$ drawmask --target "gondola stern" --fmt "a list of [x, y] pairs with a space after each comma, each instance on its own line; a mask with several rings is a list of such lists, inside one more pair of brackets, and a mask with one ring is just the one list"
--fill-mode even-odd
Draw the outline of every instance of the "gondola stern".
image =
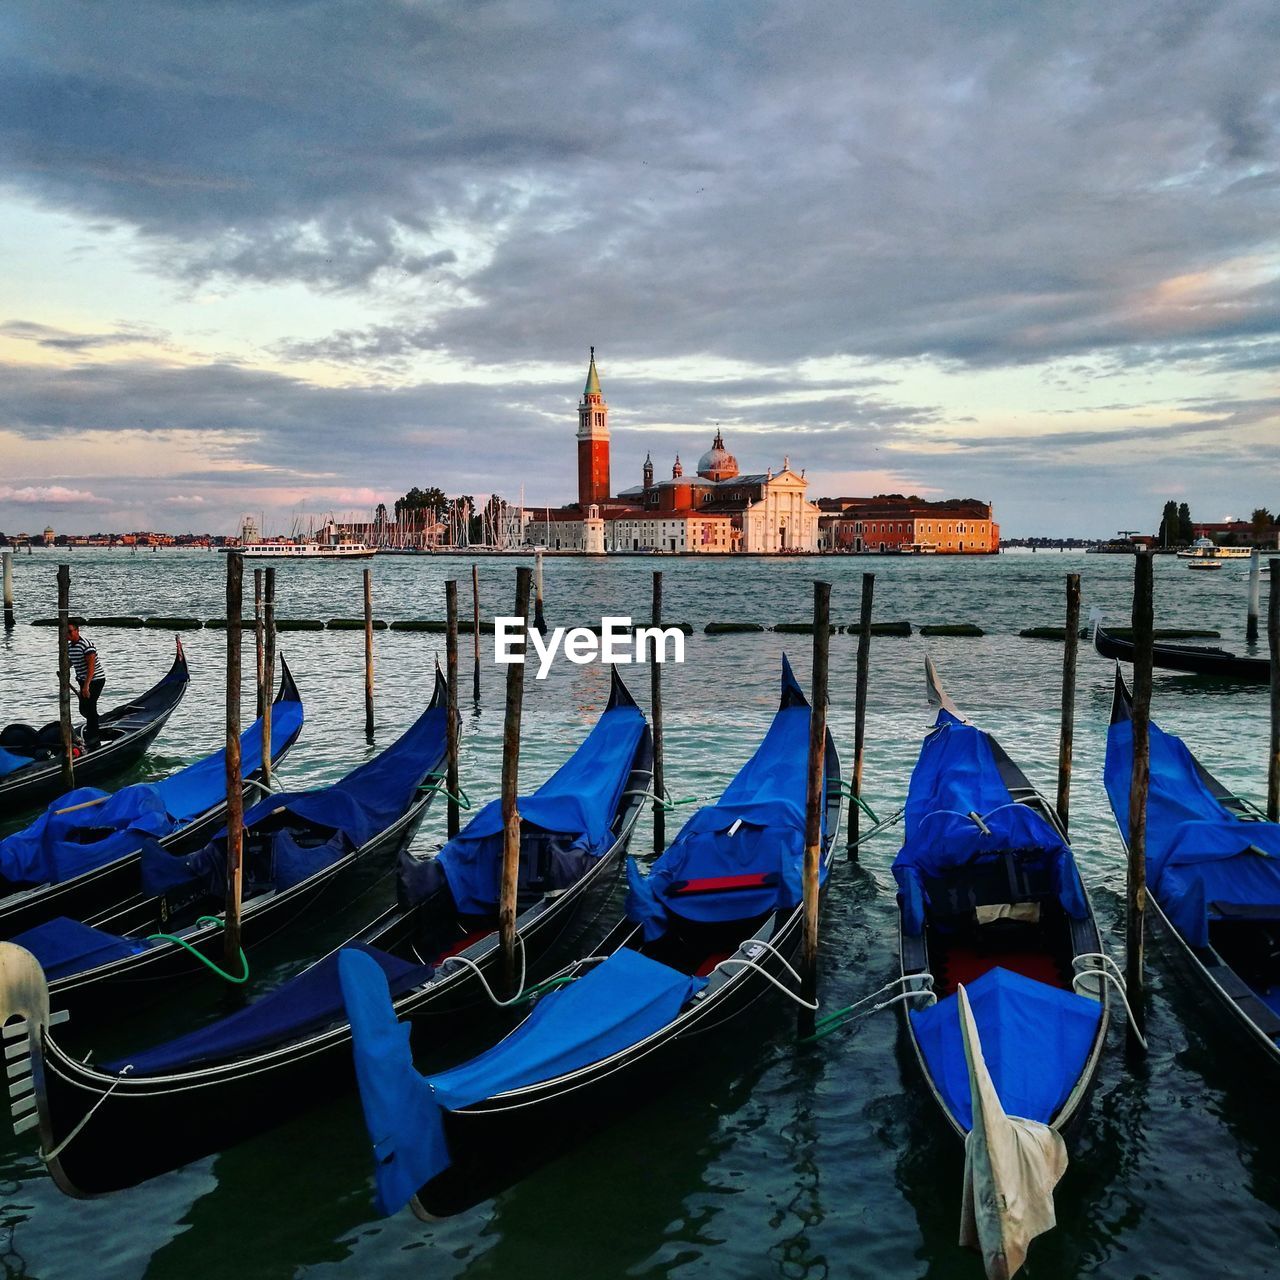
[[1124, 680], [1119, 660], [1115, 660], [1115, 666], [1113, 688], [1113, 698], [1109, 723], [1113, 725], [1126, 722], [1131, 718], [1132, 695]]
[[447, 677], [442, 669], [437, 656], [435, 664], [435, 671], [432, 697], [428, 705], [428, 710], [441, 708], [447, 705], [449, 696], [449, 689]]
[[624, 707], [632, 707], [639, 709], [638, 705], [626, 684], [622, 679], [617, 665], [613, 664], [610, 668], [610, 694], [605, 710], [609, 711]]
[[293, 702], [302, 702], [301, 696], [291, 671], [283, 654], [279, 654], [279, 659], [281, 668], [280, 687], [274, 699], [274, 703]]
[[810, 707], [809, 701], [795, 676], [787, 654], [783, 652], [782, 656], [780, 710], [795, 707]]

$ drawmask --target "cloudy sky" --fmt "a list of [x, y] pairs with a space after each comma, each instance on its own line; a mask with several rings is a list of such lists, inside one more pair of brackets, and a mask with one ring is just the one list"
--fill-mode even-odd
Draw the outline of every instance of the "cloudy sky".
[[1006, 534], [1096, 534], [1155, 524], [1169, 496], [1209, 519], [1280, 505], [1280, 28], [1273, 0], [1011, 4], [748, 0], [646, 4], [552, 0], [130, 0], [7, 0], [0, 24], [0, 527], [234, 529], [243, 510], [287, 529], [291, 511], [364, 510], [417, 484], [545, 502], [575, 497], [575, 405], [593, 342], [612, 415], [614, 485], [637, 483], [646, 450], [663, 470], [706, 449], [717, 423], [744, 467], [805, 466], [815, 494], [900, 492], [992, 498]]

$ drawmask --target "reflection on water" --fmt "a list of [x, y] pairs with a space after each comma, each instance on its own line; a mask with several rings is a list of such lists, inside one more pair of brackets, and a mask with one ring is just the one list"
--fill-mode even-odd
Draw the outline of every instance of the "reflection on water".
[[[200, 1277], [557, 1277], [979, 1277], [980, 1262], [956, 1246], [962, 1152], [917, 1086], [916, 1067], [889, 1011], [797, 1050], [793, 1006], [779, 1004], [764, 1024], [694, 1070], [678, 1090], [637, 1099], [634, 1113], [493, 1201], [440, 1225], [373, 1217], [369, 1157], [357, 1101], [346, 1099], [216, 1158], [101, 1202], [71, 1202], [55, 1190], [25, 1141], [0, 1141], [0, 1246], [8, 1275]], [[814, 574], [831, 579], [835, 620], [855, 619], [862, 571], [875, 571], [877, 618], [977, 622], [989, 633], [981, 639], [874, 639], [864, 789], [876, 811], [898, 808], [928, 719], [921, 674], [926, 646], [958, 706], [995, 734], [1044, 791], [1056, 784], [1060, 645], [1017, 638], [1018, 629], [1061, 621], [1065, 573], [1082, 572], [1084, 604], [1126, 623], [1133, 562], [1122, 557], [1037, 554], [956, 563], [938, 559], [730, 562], [548, 559], [547, 612], [551, 625], [598, 622], [604, 612], [647, 619], [652, 570], [663, 570], [670, 617], [695, 623], [684, 666], [664, 668], [668, 782], [675, 796], [715, 795], [755, 746], [775, 707], [779, 655], [785, 648], [808, 680], [809, 638], [772, 633], [703, 637], [705, 620], [801, 620], [809, 613]], [[1280, 1158], [1272, 1141], [1275, 1085], [1209, 1015], [1154, 933], [1147, 1006], [1153, 1056], [1138, 1071], [1127, 1066], [1117, 1021], [1090, 1105], [1069, 1137], [1071, 1165], [1058, 1191], [1058, 1229], [1033, 1243], [1027, 1277], [1182, 1276], [1270, 1274], [1280, 1225]], [[280, 779], [290, 788], [325, 783], [363, 762], [413, 720], [429, 697], [440, 635], [383, 631], [375, 637], [377, 742], [363, 741], [363, 635], [349, 632], [287, 633], [280, 638], [306, 701], [307, 725]], [[837, 861], [823, 925], [821, 995], [828, 1010], [857, 1000], [896, 971], [891, 861], [901, 829], [868, 843], [857, 865]], [[1080, 657], [1071, 833], [1108, 948], [1121, 952], [1124, 862], [1100, 782], [1112, 668], [1085, 648]], [[1267, 690], [1156, 674], [1152, 711], [1165, 727], [1185, 737], [1223, 780], [1259, 801], [1265, 790]], [[222, 558], [194, 553], [131, 557], [79, 551], [69, 557], [78, 612], [215, 616], [223, 606]], [[15, 558], [19, 627], [0, 637], [0, 721], [56, 716], [54, 631], [24, 624], [55, 609], [54, 556]], [[604, 670], [557, 663], [546, 681], [527, 681], [521, 773], [530, 786], [557, 767], [594, 721], [609, 692]], [[193, 685], [138, 775], [156, 777], [221, 745], [223, 633], [185, 632]], [[1155, 561], [1157, 624], [1219, 627], [1223, 647], [1242, 651], [1247, 581], [1178, 572], [1175, 561]], [[462, 644], [463, 786], [478, 804], [498, 792], [504, 675], [484, 636], [481, 705], [470, 702], [471, 646]], [[442, 618], [444, 579], [458, 577], [468, 617], [470, 560], [375, 559], [375, 614], [388, 618]], [[284, 617], [359, 616], [360, 567], [281, 566], [278, 609]], [[162, 632], [113, 630], [94, 634], [110, 668], [109, 696], [144, 689], [168, 663], [173, 641]], [[832, 638], [831, 728], [851, 770], [855, 639]], [[481, 561], [482, 615], [510, 611], [515, 561]], [[164, 1010], [101, 1036], [123, 1044], [161, 1036], [180, 1019]], [[324, 934], [338, 938], [371, 909], [374, 896], [331, 912]], [[424, 849], [443, 839], [444, 805], [434, 806], [417, 840]], [[205, 988], [183, 996], [184, 1017], [199, 1018], [219, 997]], [[648, 669], [630, 665], [622, 673], [642, 706], [647, 705]], [[259, 970], [277, 976], [291, 963], [287, 947]], [[632, 847], [644, 855], [652, 845], [646, 817]]]

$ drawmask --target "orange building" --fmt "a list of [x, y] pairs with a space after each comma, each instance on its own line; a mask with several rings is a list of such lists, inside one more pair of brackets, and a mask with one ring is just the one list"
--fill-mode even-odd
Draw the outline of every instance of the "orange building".
[[975, 499], [952, 499], [936, 502], [894, 494], [867, 498], [821, 499], [818, 504], [824, 513], [820, 521], [823, 550], [863, 553], [897, 552], [904, 554], [993, 554], [999, 552], [999, 525], [994, 521], [992, 505]]

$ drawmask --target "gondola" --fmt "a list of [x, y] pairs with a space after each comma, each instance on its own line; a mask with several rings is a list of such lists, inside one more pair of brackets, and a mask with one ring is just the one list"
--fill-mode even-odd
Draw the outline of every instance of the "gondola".
[[[430, 706], [394, 744], [335, 784], [309, 792], [270, 793], [244, 812], [241, 944], [247, 951], [304, 918], [329, 891], [337, 893], [355, 870], [393, 865], [398, 852], [408, 845], [421, 822], [433, 788], [423, 788], [424, 779], [438, 771], [446, 752], [447, 688], [439, 670]], [[59, 916], [10, 939], [36, 957], [48, 979], [52, 1008], [73, 1014], [78, 1028], [116, 1019], [168, 993], [179, 982], [208, 973], [204, 958], [220, 961], [225, 944], [222, 914], [226, 898], [226, 831], [198, 851], [178, 856], [151, 840], [142, 847], [138, 895], [82, 922]]]
[[[147, 692], [100, 715], [100, 741], [92, 747], [79, 744], [74, 748], [74, 771], [77, 785], [96, 784], [115, 776], [140, 759], [183, 697], [190, 679], [182, 643], [176, 640], [176, 654], [168, 673]], [[24, 723], [13, 723], [0, 730], [0, 823], [6, 823], [64, 793], [60, 724], [56, 721], [40, 729]]]
[[[389, 1214], [409, 1203], [420, 1217], [440, 1217], [466, 1209], [546, 1161], [619, 1112], [631, 1110], [677, 1076], [695, 1055], [705, 1061], [726, 1052], [725, 1038], [776, 985], [796, 987], [792, 959], [802, 936], [801, 873], [805, 835], [805, 789], [810, 708], [784, 659], [781, 704], [761, 745], [715, 804], [697, 811], [646, 877], [629, 861], [627, 914], [592, 955], [567, 968], [514, 1031], [486, 1053], [449, 1071], [424, 1079], [412, 1065], [408, 1029], [398, 1023], [386, 976], [368, 956], [352, 950], [340, 952], [339, 972], [353, 1028], [357, 1078], [375, 1154], [378, 1208]], [[821, 867], [828, 870], [841, 816], [838, 755], [828, 734]]]
[[984, 1039], [1000, 1037], [1006, 1019], [1035, 1018], [1041, 1052], [1026, 1045], [1014, 1114], [1062, 1129], [1073, 1118], [1086, 1095], [1098, 1063], [1109, 1017], [1104, 985], [1087, 977], [1090, 959], [1103, 951], [1091, 904], [1054, 810], [990, 733], [971, 725], [942, 694], [935, 724], [923, 744], [907, 796], [904, 843], [892, 866], [898, 889], [900, 968], [903, 987], [915, 993], [904, 1005], [907, 1029], [925, 1082], [951, 1129], [963, 1137], [969, 1129], [969, 1098], [959, 1051], [955, 990], [963, 982], [974, 1004], [978, 1030]]
[[[0, 841], [0, 937], [9, 938], [61, 915], [78, 921], [120, 905], [139, 895], [142, 846], [151, 840], [176, 853], [201, 848], [223, 824], [226, 806], [225, 747], [155, 783], [136, 783], [113, 794], [84, 786], [55, 799], [34, 823]], [[281, 683], [273, 704], [272, 759], [277, 765], [296, 740], [303, 723], [303, 704], [287, 664], [281, 658]], [[246, 796], [255, 797], [266, 789], [262, 783], [262, 720], [258, 720], [241, 736], [241, 757]]]
[[[1156, 641], [1152, 645], [1153, 665], [1159, 668], [1238, 682], [1268, 684], [1270, 680], [1270, 659], [1240, 656], [1216, 647], [1175, 644]], [[1096, 651], [1105, 658], [1132, 663], [1134, 655], [1133, 641], [1121, 639], [1106, 632], [1099, 622], [1095, 622], [1093, 637]]]
[[[1146, 824], [1146, 901], [1195, 974], [1229, 1018], [1272, 1064], [1280, 1064], [1280, 825], [1271, 822], [1218, 781], [1179, 738], [1149, 723], [1150, 760]], [[1130, 694], [1117, 668], [1104, 770], [1107, 794], [1126, 850], [1133, 750]]]
[[[1107, 981], [1096, 970], [1106, 964], [1091, 904], [1055, 811], [991, 735], [969, 723], [942, 692], [931, 663], [926, 664], [932, 700], [939, 709], [911, 777], [905, 813], [905, 839], [892, 867], [898, 890], [901, 1003], [906, 1031], [926, 1087], [950, 1131], [967, 1140], [976, 1126], [968, 1060], [986, 1053], [991, 1085], [1005, 1116], [1045, 1126], [1060, 1134], [1080, 1112], [1098, 1067], [1108, 1023]], [[977, 1048], [967, 1049], [961, 1014], [962, 991], [970, 1001]], [[1065, 1168], [1065, 1147], [1050, 1137], [1059, 1150]]]
[[[18, 1076], [13, 1112], [17, 1131], [39, 1126], [40, 1144], [55, 1182], [67, 1194], [87, 1197], [127, 1187], [258, 1134], [349, 1087], [353, 1074], [350, 1034], [338, 985], [336, 950], [299, 975], [226, 1018], [113, 1063], [92, 1067], [68, 1052], [49, 1012], [48, 987], [34, 958], [10, 944], [0, 944], [0, 1022], [21, 1014], [11, 1035], [11, 1073]], [[516, 926], [520, 949], [530, 976], [609, 896], [636, 821], [651, 793], [652, 739], [644, 718], [616, 676], [611, 697], [596, 727], [560, 770], [531, 796], [522, 799], [521, 890]], [[425, 896], [426, 866], [442, 855], [422, 858], [402, 854], [402, 900], [346, 945], [358, 946], [384, 967], [396, 989], [396, 1007], [434, 1044], [493, 1010], [480, 980], [495, 980], [500, 964], [492, 903], [473, 913], [461, 909], [446, 872]], [[451, 847], [494, 859], [497, 855], [489, 807], [480, 811]], [[457, 893], [467, 906], [464, 876]]]

